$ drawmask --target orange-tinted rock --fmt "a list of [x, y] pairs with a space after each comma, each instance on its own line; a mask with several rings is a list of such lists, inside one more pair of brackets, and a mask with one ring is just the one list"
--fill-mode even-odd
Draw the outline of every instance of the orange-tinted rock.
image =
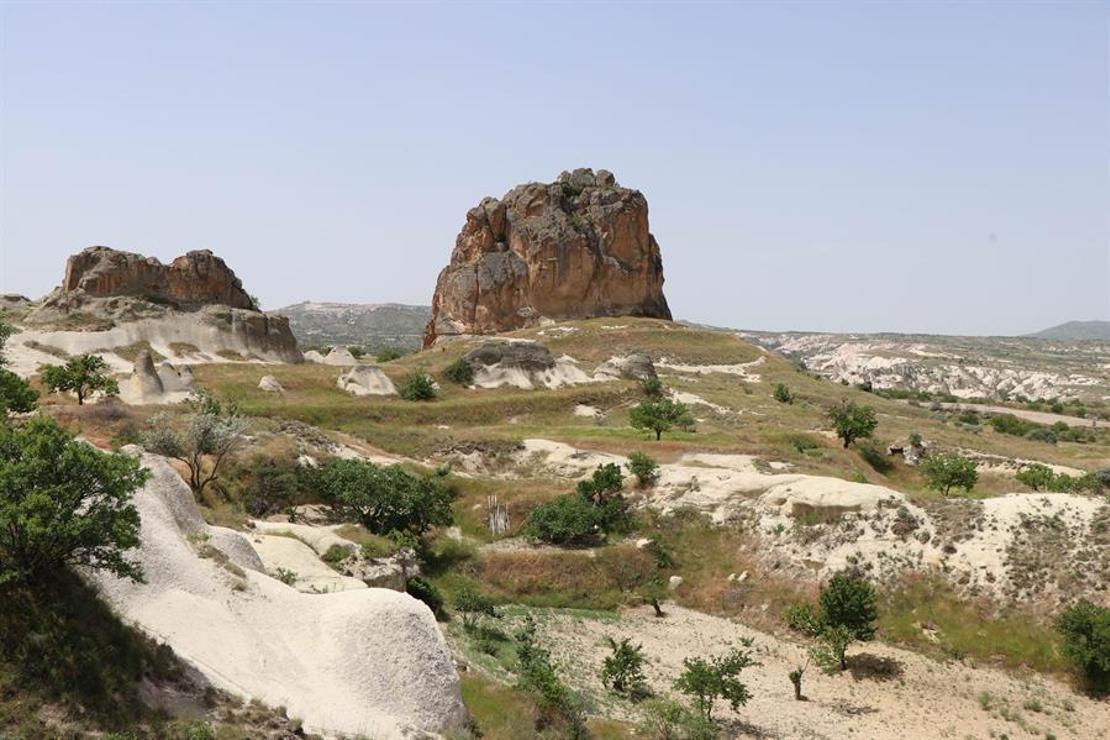
[[432, 304], [432, 315], [424, 333], [424, 346], [431, 346], [440, 336], [496, 333], [535, 325], [544, 319], [563, 320], [605, 316], [635, 315], [668, 319], [672, 317], [662, 290], [663, 274], [659, 245], [649, 231], [647, 201], [640, 192], [618, 186], [611, 172], [582, 169], [563, 174], [552, 184], [532, 183], [516, 187], [501, 199], [487, 198], [468, 212], [466, 223], [458, 236], [450, 264], [440, 273]]

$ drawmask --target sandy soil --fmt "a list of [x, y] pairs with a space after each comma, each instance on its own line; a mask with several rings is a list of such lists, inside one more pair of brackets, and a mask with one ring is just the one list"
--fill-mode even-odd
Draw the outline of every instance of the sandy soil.
[[604, 711], [635, 718], [638, 709], [607, 696], [596, 675], [607, 652], [604, 637], [629, 637], [641, 644], [651, 663], [645, 672], [654, 693], [673, 695], [672, 683], [682, 670], [682, 658], [724, 653], [741, 638], [753, 638], [753, 654], [762, 665], [744, 670], [743, 677], [754, 697], [736, 714], [720, 701], [714, 715], [728, 721], [728, 737], [912, 739], [1010, 737], [1015, 739], [1052, 733], [1059, 738], [1110, 738], [1110, 703], [1091, 701], [1057, 680], [1037, 675], [1018, 677], [997, 670], [954, 663], [942, 664], [913, 653], [877, 643], [857, 643], [849, 648], [850, 670], [830, 677], [811, 664], [803, 678], [804, 701], [795, 701], [787, 673], [806, 662], [807, 647], [748, 628], [732, 621], [669, 605], [664, 619], [656, 619], [648, 608], [626, 611], [617, 620], [584, 618], [571, 613], [547, 613], [539, 620], [541, 637], [550, 647], [569, 683], [602, 703]]

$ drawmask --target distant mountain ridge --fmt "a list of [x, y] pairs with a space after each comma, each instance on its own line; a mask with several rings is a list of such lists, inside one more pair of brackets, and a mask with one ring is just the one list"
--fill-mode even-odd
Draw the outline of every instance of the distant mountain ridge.
[[302, 348], [337, 345], [357, 345], [373, 350], [389, 346], [409, 350], [419, 348], [424, 327], [430, 317], [430, 307], [392, 303], [361, 304], [305, 301], [278, 309], [272, 312], [289, 317], [291, 328]]
[[1110, 341], [1110, 321], [1093, 320], [1091, 321], [1069, 321], [1025, 336], [1033, 338], [1071, 341], [1094, 340]]

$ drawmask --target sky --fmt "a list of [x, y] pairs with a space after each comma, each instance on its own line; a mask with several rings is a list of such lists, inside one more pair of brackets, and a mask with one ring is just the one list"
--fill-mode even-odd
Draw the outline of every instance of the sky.
[[539, 3], [11, 2], [0, 3], [0, 290], [39, 297], [61, 281], [66, 256], [97, 243], [169, 260], [190, 249], [208, 248], [225, 258], [267, 310], [302, 301], [428, 303], [469, 208], [524, 181], [548, 181], [574, 167], [605, 168], [649, 199], [651, 229], [662, 247], [666, 294], [677, 319], [749, 329], [1021, 334], [1068, 320], [1110, 319], [1110, 6], [1105, 2], [950, 2]]

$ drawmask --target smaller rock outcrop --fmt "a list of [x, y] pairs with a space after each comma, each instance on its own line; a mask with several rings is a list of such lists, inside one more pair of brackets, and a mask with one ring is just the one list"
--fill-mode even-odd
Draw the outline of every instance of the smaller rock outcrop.
[[187, 365], [178, 370], [169, 360], [165, 360], [158, 365], [157, 373], [165, 392], [178, 392], [193, 391], [195, 387], [195, 380], [191, 370]]
[[265, 392], [280, 393], [284, 391], [283, 387], [275, 377], [271, 375], [266, 375], [261, 378], [257, 387]]
[[163, 383], [160, 376], [155, 368], [151, 352], [143, 350], [137, 355], [132, 372], [126, 383], [126, 388], [120, 389], [124, 399], [129, 403], [137, 405], [155, 404], [161, 402], [165, 391]]
[[635, 352], [622, 356], [614, 356], [597, 368], [596, 374], [603, 377], [620, 378], [636, 380], [643, 380], [657, 377], [655, 366], [650, 356], [642, 352]]
[[347, 372], [339, 376], [336, 384], [340, 389], [357, 396], [375, 395], [376, 396], [395, 395], [397, 391], [392, 381], [380, 368], [372, 365], [359, 364], [354, 366]]
[[358, 364], [358, 361], [346, 346], [337, 346], [332, 348], [322, 360], [323, 364], [339, 366], [352, 366]]
[[555, 358], [547, 347], [535, 342], [520, 340], [486, 342], [465, 354], [462, 359], [473, 368], [473, 385], [480, 388], [492, 388], [508, 386], [524, 389], [539, 387], [553, 388], [591, 382], [591, 378], [577, 366], [574, 360], [568, 357]]
[[303, 353], [303, 361], [308, 362], [322, 364], [324, 363], [325, 358], [323, 354], [316, 350], [309, 350]]

